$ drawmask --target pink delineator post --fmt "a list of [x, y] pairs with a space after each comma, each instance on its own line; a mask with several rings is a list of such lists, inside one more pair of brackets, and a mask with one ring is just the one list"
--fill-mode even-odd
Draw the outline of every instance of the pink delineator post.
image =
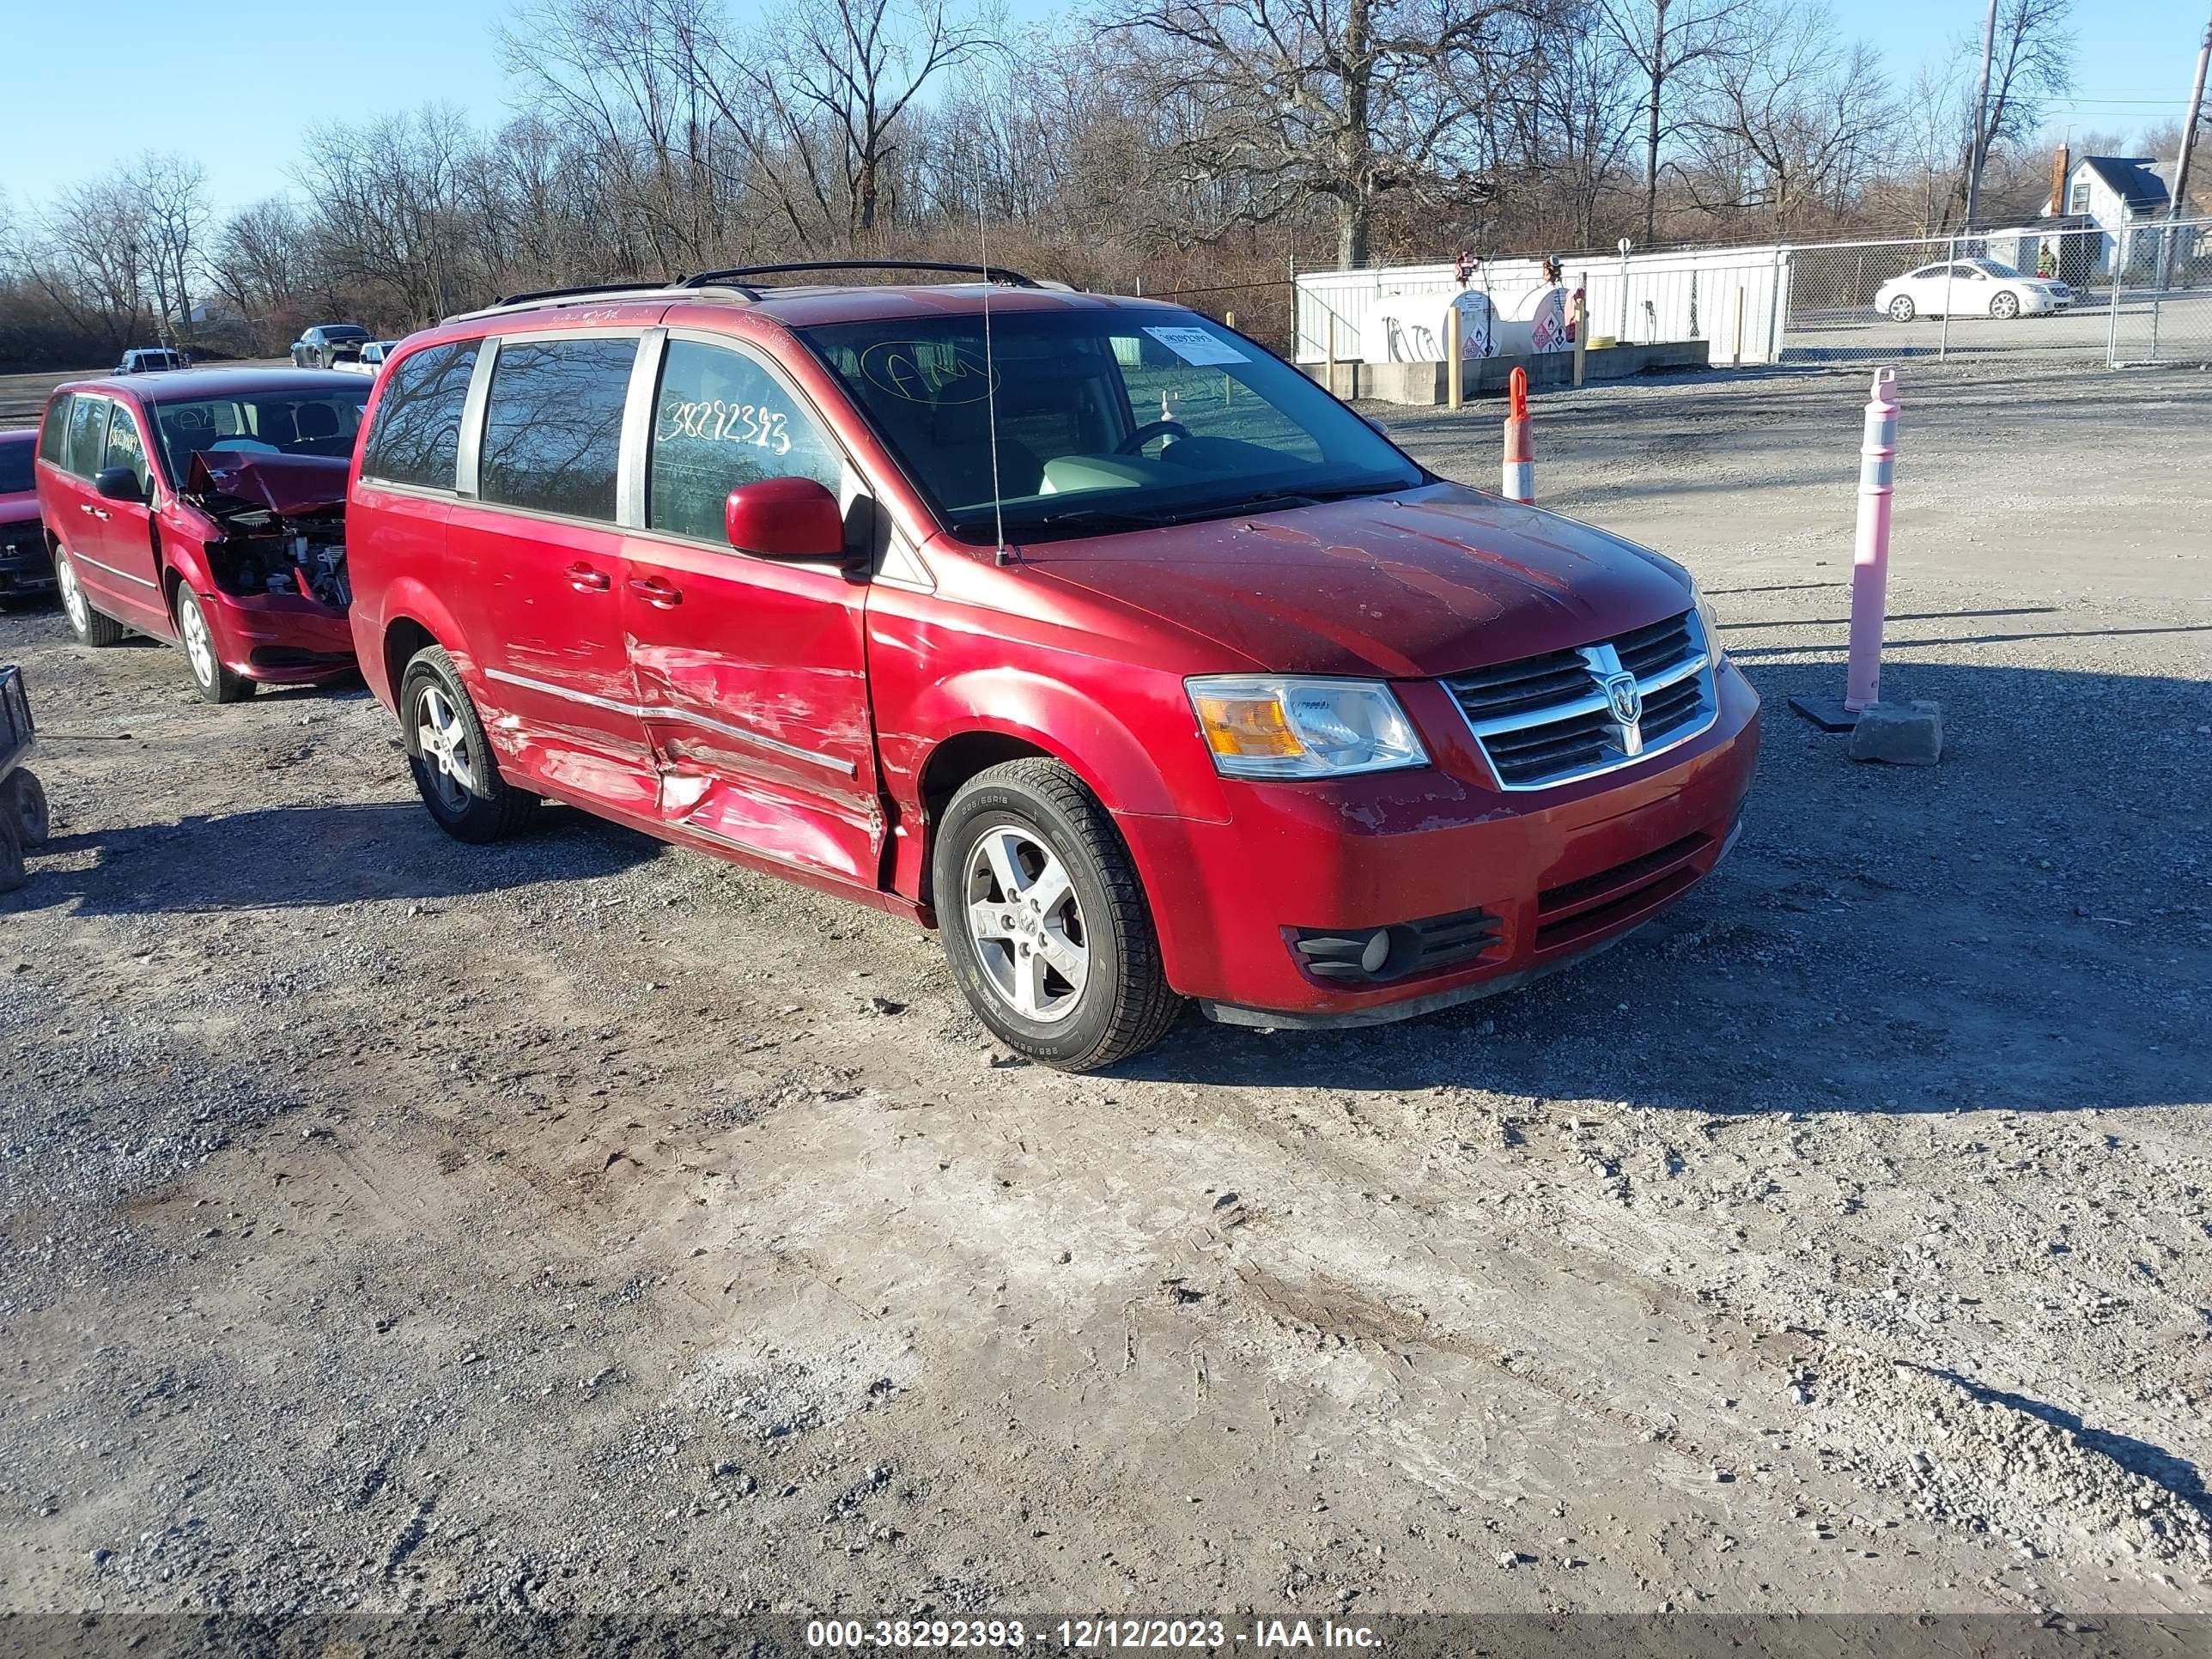
[[1887, 574], [1899, 407], [1894, 369], [1885, 368], [1876, 372], [1866, 410], [1852, 584], [1849, 661], [1844, 709], [1855, 713], [1880, 699], [1880, 668], [1886, 610]]

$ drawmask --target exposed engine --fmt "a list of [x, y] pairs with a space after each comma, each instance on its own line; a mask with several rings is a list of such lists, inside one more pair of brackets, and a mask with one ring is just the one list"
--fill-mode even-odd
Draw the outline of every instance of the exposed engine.
[[224, 533], [205, 546], [212, 576], [225, 591], [241, 595], [289, 592], [341, 611], [349, 607], [352, 595], [346, 574], [343, 494], [347, 464], [316, 457], [207, 452], [194, 456], [187, 499], [213, 518]]
[[264, 528], [241, 522], [252, 514], [225, 512], [220, 504], [203, 500], [197, 503], [212, 513], [230, 533], [207, 546], [207, 554], [215, 581], [228, 592], [245, 595], [268, 592], [296, 594], [340, 611], [350, 607], [351, 593], [346, 575], [342, 519], [337, 514], [323, 526], [263, 511], [257, 515], [270, 521]]

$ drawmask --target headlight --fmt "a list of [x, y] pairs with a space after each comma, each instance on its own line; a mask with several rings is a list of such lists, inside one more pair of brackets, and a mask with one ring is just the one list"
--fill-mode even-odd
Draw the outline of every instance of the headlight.
[[1389, 687], [1375, 681], [1243, 676], [1194, 678], [1186, 683], [1194, 712], [1219, 774], [1238, 778], [1285, 779], [1330, 777], [1425, 765], [1429, 757]]
[[1698, 584], [1692, 579], [1692, 593], [1693, 603], [1709, 652], [1717, 665], [1724, 652], [1716, 614]]

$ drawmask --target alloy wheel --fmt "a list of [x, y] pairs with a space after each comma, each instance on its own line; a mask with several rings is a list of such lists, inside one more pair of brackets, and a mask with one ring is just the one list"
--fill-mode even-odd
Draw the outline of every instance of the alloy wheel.
[[219, 666], [209, 628], [198, 604], [188, 593], [179, 598], [177, 617], [181, 641], [194, 676], [202, 686], [213, 687], [216, 683]]
[[456, 814], [465, 810], [476, 788], [475, 775], [468, 759], [466, 732], [455, 705], [443, 689], [434, 684], [424, 688], [416, 704], [417, 726], [416, 734], [418, 750], [427, 767], [428, 778], [441, 803]]
[[1089, 976], [1088, 933], [1073, 883], [1058, 857], [1037, 836], [1016, 825], [1000, 823], [987, 828], [969, 849], [963, 884], [969, 933], [984, 975], [996, 995], [1024, 1018], [1041, 1024], [1055, 1024], [1073, 1013]]
[[75, 575], [73, 568], [66, 555], [57, 551], [54, 562], [55, 574], [67, 617], [73, 628], [82, 635], [89, 626], [89, 607]]

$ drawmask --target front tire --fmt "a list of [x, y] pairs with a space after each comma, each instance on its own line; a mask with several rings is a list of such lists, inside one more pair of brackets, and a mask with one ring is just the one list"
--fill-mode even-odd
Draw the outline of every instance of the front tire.
[[426, 808], [447, 835], [467, 844], [487, 844], [510, 837], [524, 826], [538, 798], [507, 783], [501, 774], [483, 725], [447, 651], [434, 645], [416, 653], [403, 672], [398, 702], [410, 766]]
[[188, 586], [179, 586], [173, 604], [174, 618], [193, 685], [204, 701], [215, 705], [231, 704], [252, 696], [255, 684], [224, 665], [200, 602]]
[[1055, 761], [1034, 757], [989, 768], [956, 793], [937, 829], [933, 857], [933, 896], [953, 976], [970, 1006], [990, 1030], [1015, 1050], [1060, 1069], [1079, 1073], [1115, 1064], [1153, 1045], [1176, 1021], [1182, 1002], [1167, 984], [1146, 896], [1128, 852], [1109, 816], [1070, 770]]
[[1990, 314], [1997, 319], [2009, 320], [2017, 317], [2021, 310], [2021, 301], [2017, 295], [2008, 291], [2002, 291], [1993, 296], [1990, 308]]
[[1888, 307], [1888, 314], [1893, 321], [1902, 324], [1912, 321], [1916, 314], [1916, 308], [1913, 301], [1908, 295], [1899, 295], [1893, 300]]
[[82, 644], [93, 647], [108, 647], [120, 643], [126, 631], [120, 623], [93, 608], [81, 586], [66, 550], [56, 546], [52, 557], [58, 587], [71, 631]]

